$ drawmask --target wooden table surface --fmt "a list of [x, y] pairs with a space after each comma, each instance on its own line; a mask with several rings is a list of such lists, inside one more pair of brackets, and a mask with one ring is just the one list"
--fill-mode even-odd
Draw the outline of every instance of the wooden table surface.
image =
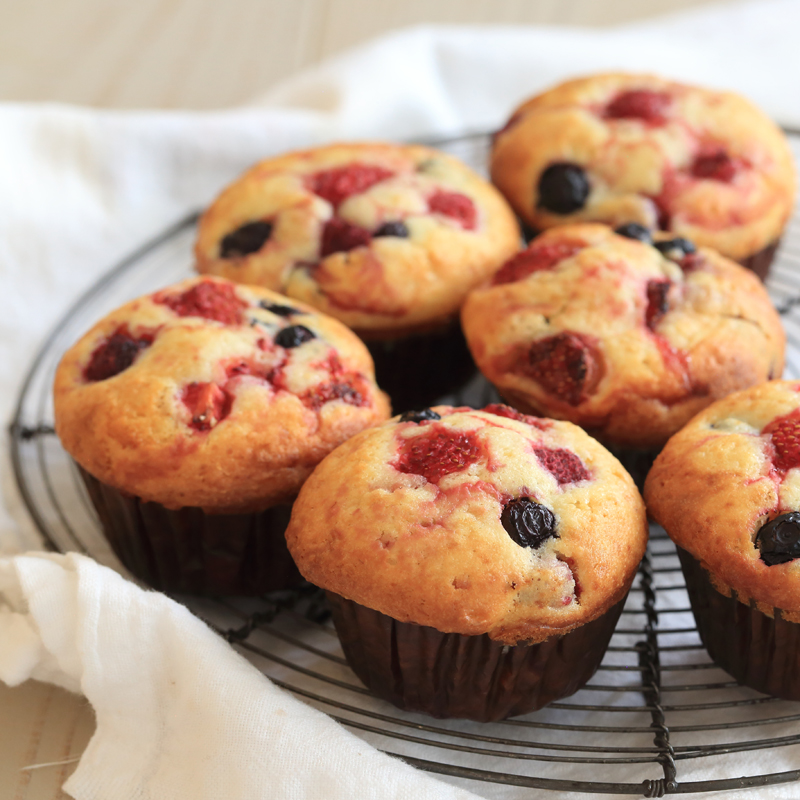
[[[527, 0], [230, 0], [140, 0], [124, 3], [120, 0], [0, 0], [0, 101], [54, 101], [108, 108], [221, 108], [243, 104], [270, 88], [278, 80], [351, 46], [394, 28], [423, 23], [471, 23], [609, 25], [706, 4], [711, 0]], [[55, 800], [68, 797], [59, 788], [74, 768], [95, 729], [92, 709], [84, 699], [51, 686], [31, 681], [13, 690], [0, 683], [0, 799], [5, 800]]]

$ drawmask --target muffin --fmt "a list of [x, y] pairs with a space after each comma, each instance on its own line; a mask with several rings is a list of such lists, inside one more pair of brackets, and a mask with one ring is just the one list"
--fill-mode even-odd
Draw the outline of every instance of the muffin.
[[520, 235], [514, 215], [497, 190], [456, 159], [426, 147], [360, 143], [332, 145], [272, 158], [257, 164], [222, 192], [201, 218], [195, 250], [198, 270], [241, 282], [264, 286], [305, 302], [345, 323], [368, 343], [376, 364], [379, 384], [389, 392], [396, 410], [423, 405], [462, 382], [475, 371], [457, 323], [457, 313], [468, 291], [486, 279], [518, 248]]
[[167, 591], [218, 594], [255, 594], [296, 584], [301, 579], [288, 554], [283, 536], [292, 500], [317, 463], [348, 437], [389, 417], [389, 403], [374, 383], [373, 366], [363, 343], [342, 324], [275, 293], [214, 278], [194, 278], [128, 303], [101, 320], [64, 355], [54, 378], [55, 427], [65, 449], [78, 464], [112, 548], [130, 571], [149, 585]]
[[775, 381], [730, 396], [711, 405], [669, 441], [652, 468], [644, 489], [649, 512], [662, 524], [677, 546], [700, 636], [713, 660], [743, 684], [763, 692], [790, 700], [800, 700], [800, 560], [800, 381]]
[[568, 423], [525, 416], [504, 405], [492, 405], [481, 411], [443, 406], [408, 413], [355, 436], [324, 459], [300, 491], [286, 535], [289, 548], [305, 578], [327, 590], [333, 607], [333, 618], [349, 665], [370, 690], [397, 706], [437, 716], [495, 720], [531, 711], [578, 690], [593, 675], [604, 653], [646, 545], [647, 525], [641, 496], [618, 461], [580, 429]]
[[523, 103], [496, 137], [491, 158], [491, 177], [523, 220], [538, 231], [568, 222], [597, 221], [616, 226], [631, 222], [671, 233], [717, 251], [765, 276], [794, 202], [796, 178], [791, 152], [783, 134], [761, 111], [739, 95], [687, 86], [650, 75], [606, 74], [569, 81]]
[[786, 334], [761, 282], [750, 272], [717, 253], [680, 238], [650, 240], [645, 228], [628, 225], [615, 232], [601, 224], [574, 224], [551, 229], [537, 237], [528, 248], [508, 261], [488, 284], [471, 293], [462, 309], [462, 322], [471, 352], [481, 371], [509, 403], [524, 412], [565, 419], [579, 425], [608, 445], [628, 451], [654, 452], [698, 412], [720, 397], [782, 375]]

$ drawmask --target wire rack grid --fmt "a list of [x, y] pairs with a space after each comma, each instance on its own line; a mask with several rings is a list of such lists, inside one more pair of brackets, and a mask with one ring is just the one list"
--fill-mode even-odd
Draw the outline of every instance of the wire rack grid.
[[[531, 714], [497, 723], [439, 720], [401, 711], [371, 696], [345, 664], [322, 593], [311, 586], [256, 598], [177, 598], [212, 626], [275, 683], [322, 710], [377, 747], [423, 769], [456, 779], [469, 779], [474, 790], [490, 798], [529, 798], [533, 790], [656, 797], [771, 785], [800, 779], [800, 705], [768, 697], [739, 685], [711, 662], [697, 634], [674, 546], [661, 529], [652, 526], [650, 543], [607, 653], [595, 677], [578, 694]], [[54, 435], [51, 392], [54, 373], [62, 354], [93, 322], [123, 302], [189, 276], [197, 214], [191, 214], [121, 262], [76, 303], [54, 329], [37, 356], [24, 383], [11, 427], [12, 463], [23, 500], [48, 545], [57, 551], [78, 551], [126, 573], [102, 537], [99, 522], [73, 464]], [[786, 377], [800, 378], [800, 216], [794, 216], [767, 285], [783, 319], [788, 341]], [[482, 171], [490, 137], [479, 133], [437, 144]], [[496, 399], [492, 389], [479, 377], [449, 402], [480, 407]], [[767, 773], [761, 766], [763, 750], [771, 750], [771, 762], [783, 768]], [[796, 154], [800, 153], [800, 136], [790, 137]]]

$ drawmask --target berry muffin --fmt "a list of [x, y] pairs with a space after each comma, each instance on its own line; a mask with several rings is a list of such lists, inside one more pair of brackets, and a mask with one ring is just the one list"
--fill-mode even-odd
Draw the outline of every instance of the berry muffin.
[[54, 379], [55, 425], [62, 444], [78, 464], [113, 549], [133, 574], [152, 586], [166, 591], [220, 594], [256, 594], [300, 581], [282, 538], [293, 498], [318, 462], [348, 437], [389, 417], [389, 403], [374, 383], [372, 362], [362, 342], [342, 324], [275, 293], [214, 278], [196, 278], [129, 302], [100, 321], [64, 355]]
[[776, 381], [735, 394], [713, 404], [671, 439], [654, 463], [645, 488], [648, 509], [676, 543], [701, 639], [715, 662], [742, 683], [763, 692], [792, 700], [800, 700], [800, 559], [800, 382]]
[[264, 286], [311, 305], [345, 323], [367, 342], [375, 360], [379, 384], [390, 393], [394, 408], [415, 407], [454, 387], [474, 371], [457, 323], [457, 313], [468, 291], [486, 279], [519, 247], [520, 232], [513, 214], [497, 190], [456, 159], [426, 147], [362, 143], [333, 145], [285, 155], [258, 163], [222, 193], [201, 218], [195, 250], [198, 270], [241, 282]]
[[522, 411], [571, 420], [610, 446], [646, 451], [657, 450], [695, 414], [719, 397], [782, 375], [786, 339], [779, 319], [761, 282], [752, 273], [711, 250], [697, 248], [681, 237], [651, 241], [645, 228], [628, 224], [616, 232], [600, 224], [575, 224], [548, 230], [505, 264], [487, 285], [471, 293], [462, 310], [462, 320], [467, 340], [479, 368], [506, 400]]
[[710, 247], [750, 268], [764, 278], [792, 208], [795, 194], [795, 170], [788, 143], [779, 129], [761, 111], [739, 95], [687, 86], [650, 75], [608, 74], [569, 81], [523, 103], [495, 138], [491, 163], [491, 177], [520, 216], [534, 229], [542, 230], [568, 222], [597, 221], [616, 226], [631, 222], [693, 240], [697, 245]]
[[578, 690], [593, 675], [604, 653], [646, 545], [647, 527], [643, 503], [632, 481], [616, 459], [582, 431], [568, 423], [525, 416], [504, 405], [492, 405], [480, 411], [442, 406], [409, 413], [352, 438], [325, 459], [300, 491], [287, 532], [287, 543], [304, 577], [327, 590], [345, 655], [356, 674], [376, 694], [400, 707], [438, 716], [494, 720], [531, 711]]

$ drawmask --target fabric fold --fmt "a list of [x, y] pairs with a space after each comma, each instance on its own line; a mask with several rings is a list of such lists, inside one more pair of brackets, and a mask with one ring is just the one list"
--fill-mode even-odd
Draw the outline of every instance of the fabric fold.
[[159, 593], [142, 590], [113, 572], [80, 555], [30, 554], [0, 561], [0, 678], [13, 686], [29, 678], [48, 681], [84, 694], [95, 710], [98, 728], [80, 762], [63, 789], [78, 799], [167, 800], [190, 797], [194, 800], [282, 800], [308, 798], [365, 798], [469, 800], [477, 796], [448, 785], [372, 748], [322, 713], [302, 703], [274, 685], [186, 608]]

